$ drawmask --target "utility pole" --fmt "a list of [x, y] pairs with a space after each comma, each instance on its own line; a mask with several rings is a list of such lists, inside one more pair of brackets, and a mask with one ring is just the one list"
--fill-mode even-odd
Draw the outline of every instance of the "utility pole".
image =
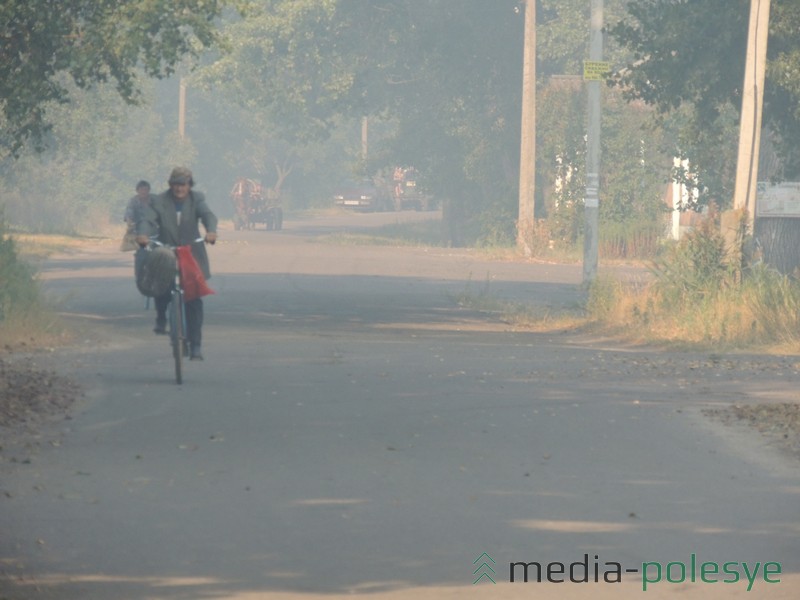
[[[598, 264], [598, 230], [599, 196], [600, 143], [601, 129], [601, 76], [587, 77], [587, 65], [584, 65], [584, 77], [587, 81], [588, 108], [588, 121], [585, 204], [585, 224], [583, 282], [584, 286], [591, 284], [596, 279]], [[596, 65], [601, 64], [603, 56], [602, 30], [603, 14], [603, 0], [591, 0], [590, 33], [590, 64]]]
[[186, 87], [184, 78], [181, 77], [179, 85], [179, 100], [178, 129], [179, 137], [181, 141], [185, 140], [185, 123], [186, 101]]
[[519, 194], [517, 233], [517, 245], [527, 258], [533, 254], [530, 244], [534, 230], [535, 156], [535, 143], [536, 129], [535, 125], [536, 47], [536, 0], [524, 0], [524, 35], [522, 103]]
[[361, 123], [361, 159], [365, 165], [368, 157], [368, 117], [364, 116]]
[[758, 172], [763, 99], [767, 51], [770, 0], [751, 0], [747, 50], [742, 99], [739, 143], [734, 198], [734, 208], [748, 211], [749, 224], [752, 228], [755, 223], [756, 195]]

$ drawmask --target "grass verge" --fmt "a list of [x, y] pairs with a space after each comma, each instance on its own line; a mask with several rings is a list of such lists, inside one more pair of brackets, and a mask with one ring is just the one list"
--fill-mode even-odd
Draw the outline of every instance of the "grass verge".
[[0, 351], [28, 350], [57, 345], [68, 339], [67, 331], [56, 313], [46, 300], [38, 279], [35, 264], [55, 252], [79, 245], [82, 241], [64, 236], [10, 235], [5, 225], [0, 222], [0, 338], [4, 342]]
[[614, 332], [624, 332], [625, 337], [647, 342], [716, 350], [756, 349], [787, 353], [800, 352], [800, 281], [761, 264], [742, 268], [727, 249], [726, 242], [710, 222], [693, 231], [680, 243], [673, 246], [652, 267], [654, 279], [646, 285], [630, 286], [606, 277], [596, 279], [590, 291], [587, 312], [594, 326]]
[[509, 301], [497, 298], [491, 292], [489, 279], [478, 285], [469, 280], [461, 292], [451, 295], [450, 299], [460, 307], [467, 308], [492, 315], [512, 328], [538, 332], [577, 329], [585, 325], [586, 321], [583, 307], [577, 306], [572, 309], [555, 310], [550, 307]]
[[388, 246], [443, 247], [442, 239], [441, 222], [437, 219], [417, 222], [388, 224], [370, 231], [370, 233], [348, 232], [331, 234], [318, 238], [319, 242], [343, 245]]
[[743, 273], [743, 281], [694, 294], [689, 298], [676, 298], [675, 291], [658, 280], [638, 288], [609, 278], [599, 278], [592, 286], [587, 307], [588, 324], [596, 329], [634, 341], [679, 347], [722, 351], [748, 348], [791, 353], [800, 351], [800, 337], [798, 333], [800, 310], [800, 283], [760, 266]]

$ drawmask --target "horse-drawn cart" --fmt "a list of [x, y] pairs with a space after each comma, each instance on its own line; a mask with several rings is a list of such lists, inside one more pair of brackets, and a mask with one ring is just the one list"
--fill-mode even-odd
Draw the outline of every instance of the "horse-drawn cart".
[[236, 230], [247, 229], [254, 229], [256, 224], [264, 224], [267, 230], [282, 230], [283, 218], [283, 213], [280, 200], [280, 195], [271, 189], [264, 189], [259, 182], [251, 179], [241, 178], [234, 185], [231, 192], [231, 198], [234, 208], [234, 226]]

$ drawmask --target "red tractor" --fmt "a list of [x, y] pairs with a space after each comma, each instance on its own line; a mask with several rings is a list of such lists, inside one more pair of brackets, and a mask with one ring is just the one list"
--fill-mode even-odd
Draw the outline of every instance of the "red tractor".
[[424, 210], [429, 210], [433, 208], [432, 199], [418, 187], [418, 171], [413, 167], [396, 167], [393, 172], [393, 197], [395, 210], [399, 211], [407, 209]]

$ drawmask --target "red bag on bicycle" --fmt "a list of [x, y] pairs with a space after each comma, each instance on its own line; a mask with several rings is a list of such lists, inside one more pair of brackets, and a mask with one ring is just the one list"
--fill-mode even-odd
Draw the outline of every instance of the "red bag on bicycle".
[[191, 251], [191, 246], [181, 246], [177, 248], [182, 284], [184, 291], [184, 300], [187, 302], [215, 293], [207, 284], [200, 268]]

